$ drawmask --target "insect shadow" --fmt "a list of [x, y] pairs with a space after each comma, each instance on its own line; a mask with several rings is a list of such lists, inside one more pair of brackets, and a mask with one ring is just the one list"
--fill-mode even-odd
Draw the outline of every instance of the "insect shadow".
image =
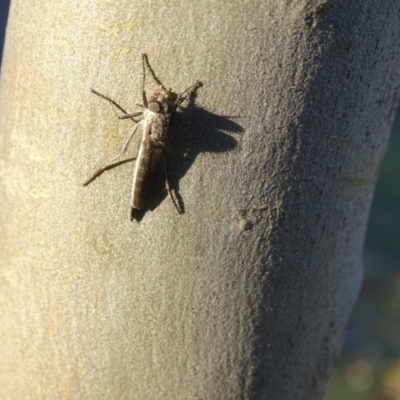
[[[172, 134], [171, 145], [166, 148], [165, 156], [169, 167], [168, 171], [170, 180], [179, 205], [183, 212], [185, 211], [185, 205], [184, 200], [181, 194], [179, 185], [180, 181], [185, 175], [200, 153], [219, 153], [233, 151], [237, 146], [237, 140], [231, 134], [243, 133], [244, 129], [229, 117], [215, 114], [195, 105], [195, 101], [196, 93], [194, 95], [184, 112], [176, 112], [172, 127]], [[163, 201], [166, 196], [165, 190], [158, 193], [154, 203], [154, 209]]]

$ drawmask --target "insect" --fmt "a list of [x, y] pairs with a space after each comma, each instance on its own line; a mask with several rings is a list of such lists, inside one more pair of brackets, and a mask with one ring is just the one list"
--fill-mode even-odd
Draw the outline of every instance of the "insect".
[[[126, 151], [136, 131], [141, 127], [142, 131], [142, 137], [134, 168], [130, 220], [140, 221], [143, 212], [150, 207], [153, 200], [159, 175], [162, 169], [165, 177], [165, 186], [168, 194], [178, 212], [182, 214], [183, 210], [174, 197], [168, 177], [165, 156], [165, 149], [171, 135], [170, 130], [171, 122], [175, 112], [181, 104], [202, 86], [201, 82], [197, 81], [180, 93], [176, 93], [165, 87], [157, 77], [149, 63], [147, 55], [143, 52], [142, 57], [143, 74], [142, 87], [142, 104], [137, 104], [144, 109], [138, 112], [128, 113], [117, 103], [110, 98], [92, 89], [93, 93], [104, 99], [124, 113], [123, 115], [117, 115], [119, 119], [131, 119], [137, 123], [123, 145], [120, 153], [95, 172], [82, 186], [86, 186], [92, 182], [104, 172], [114, 166], [116, 162]], [[147, 96], [145, 88], [146, 68], [147, 68], [158, 87], [152, 95]], [[139, 122], [135, 119], [139, 117]]]

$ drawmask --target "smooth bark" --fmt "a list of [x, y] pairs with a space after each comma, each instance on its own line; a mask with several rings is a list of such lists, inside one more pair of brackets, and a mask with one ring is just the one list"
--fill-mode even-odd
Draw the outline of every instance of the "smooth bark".
[[[333, 366], [339, 354], [348, 319], [360, 285], [363, 242], [370, 205], [397, 101], [399, 77], [399, 2], [386, 0], [264, 1], [115, 1], [61, 0], [54, 2], [14, 0], [11, 8], [1, 81], [0, 126], [1, 133], [0, 188], [1, 213], [0, 308], [1, 321], [0, 395], [1, 399], [274, 399], [320, 399]], [[139, 224], [129, 222], [129, 203], [132, 162], [108, 171], [86, 188], [81, 185], [102, 163], [116, 155], [134, 123], [117, 120], [107, 103], [90, 93], [90, 87], [110, 96], [131, 112], [141, 98], [141, 51], [146, 51], [154, 68], [166, 86], [180, 91], [199, 78], [204, 82], [195, 102], [175, 122], [175, 149], [168, 162], [172, 182], [178, 187], [187, 212], [180, 217], [167, 197], [158, 198], [155, 210], [147, 213]]]

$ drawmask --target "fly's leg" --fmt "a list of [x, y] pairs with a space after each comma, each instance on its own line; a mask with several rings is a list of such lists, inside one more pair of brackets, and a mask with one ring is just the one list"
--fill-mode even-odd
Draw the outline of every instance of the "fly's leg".
[[117, 117], [117, 118], [121, 119], [125, 119], [129, 118], [133, 120], [134, 122], [138, 122], [134, 117], [140, 116], [143, 112], [131, 113], [133, 114], [128, 114], [126, 110], [116, 102], [107, 96], [104, 95], [100, 93], [93, 89], [91, 89], [91, 92], [102, 98], [107, 101], [112, 105], [119, 109], [123, 114], [122, 116], [119, 116], [114, 109], [114, 108], [111, 107], [112, 110]]
[[122, 148], [120, 153], [109, 161], [102, 167], [95, 172], [82, 186], [86, 186], [92, 182], [104, 172], [112, 167], [115, 163], [126, 151], [134, 135], [134, 134], [140, 125], [141, 124], [137, 124], [125, 142]]
[[175, 207], [179, 214], [183, 214], [184, 213], [183, 208], [180, 204], [178, 206], [178, 203], [179, 201], [175, 199], [170, 183], [167, 172], [166, 164], [165, 160], [165, 156], [163, 156], [163, 165], [165, 176], [165, 183], [168, 194], [172, 201]]
[[137, 112], [133, 113], [130, 113], [118, 116], [118, 119], [131, 119], [135, 121], [136, 122], [134, 119], [134, 117], [140, 116], [143, 113], [141, 112]]
[[202, 82], [198, 80], [196, 82], [187, 88], [178, 95], [178, 99], [176, 105], [177, 108], [181, 105], [183, 101], [184, 101], [194, 93], [201, 87], [203, 86]]
[[146, 53], [142, 53], [143, 66], [143, 70], [144, 72], [145, 68], [146, 65], [151, 74], [155, 82], [162, 87], [163, 90], [168, 91], [156, 75], [154, 71], [150, 65], [148, 58]]
[[146, 108], [147, 108], [148, 103], [146, 94], [145, 89], [145, 82], [146, 72], [145, 68], [146, 62], [148, 66], [148, 62], [147, 55], [146, 53], [142, 53], [142, 66], [143, 70], [142, 89], [142, 93], [143, 107]]

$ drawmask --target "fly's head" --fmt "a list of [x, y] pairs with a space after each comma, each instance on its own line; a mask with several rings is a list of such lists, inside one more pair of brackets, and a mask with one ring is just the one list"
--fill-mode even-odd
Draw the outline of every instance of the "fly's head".
[[172, 91], [172, 89], [167, 90], [164, 86], [159, 86], [157, 90], [150, 96], [148, 100], [149, 104], [152, 102], [156, 102], [161, 105], [162, 111], [165, 115], [171, 115], [175, 112], [178, 99], [178, 94]]
[[146, 110], [144, 116], [143, 123], [145, 127], [145, 131], [149, 133], [154, 145], [159, 146], [164, 146], [168, 138], [168, 131], [172, 114], [171, 107], [157, 92], [149, 97]]

